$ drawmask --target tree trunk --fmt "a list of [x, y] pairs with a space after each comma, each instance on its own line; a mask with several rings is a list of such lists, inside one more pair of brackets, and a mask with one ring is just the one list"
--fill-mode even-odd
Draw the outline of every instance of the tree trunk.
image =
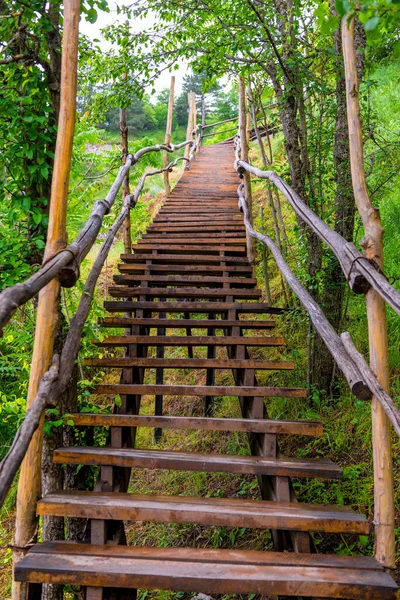
[[[335, 222], [334, 229], [348, 241], [353, 241], [355, 206], [350, 167], [350, 154], [346, 104], [346, 87], [342, 52], [341, 25], [334, 34], [334, 41], [336, 61], [336, 88], [335, 92], [336, 106], [336, 118], [334, 144], [333, 152], [334, 156], [336, 191], [335, 207]], [[344, 275], [337, 259], [330, 251], [327, 264], [323, 274], [321, 290], [321, 306], [334, 329], [340, 333], [343, 309], [343, 301], [346, 282]], [[331, 354], [317, 333], [314, 342], [312, 382], [320, 391], [336, 395], [339, 391], [335, 382], [335, 364]], [[360, 81], [363, 69], [363, 48], [365, 44], [365, 37], [360, 22], [356, 18], [356, 44], [358, 60], [358, 73]]]

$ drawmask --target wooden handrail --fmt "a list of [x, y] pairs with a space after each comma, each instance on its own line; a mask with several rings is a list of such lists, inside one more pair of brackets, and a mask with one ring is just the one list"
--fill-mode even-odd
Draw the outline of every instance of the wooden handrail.
[[53, 279], [58, 276], [62, 287], [72, 287], [79, 277], [79, 266], [95, 242], [105, 216], [110, 210], [113, 205], [118, 192], [130, 168], [139, 161], [141, 157], [150, 152], [158, 151], [173, 152], [185, 146], [193, 146], [193, 140], [187, 140], [177, 145], [171, 144], [167, 145], [163, 144], [143, 148], [133, 155], [128, 155], [126, 162], [120, 169], [105, 199], [96, 202], [92, 211], [84, 227], [72, 243], [66, 248], [60, 251], [43, 264], [41, 268], [24, 282], [15, 285], [4, 290], [0, 294], [0, 331], [9, 320], [17, 309], [32, 298]]
[[[32, 436], [40, 424], [43, 412], [47, 408], [55, 405], [68, 386], [79, 350], [82, 331], [90, 310], [96, 284], [99, 277], [116, 235], [122, 226], [131, 209], [135, 206], [143, 189], [146, 178], [162, 173], [166, 170], [171, 171], [185, 157], [179, 157], [163, 168], [143, 174], [133, 193], [125, 197], [122, 209], [107, 234], [89, 274], [81, 295], [80, 301], [76, 312], [70, 323], [70, 328], [61, 352], [61, 356], [54, 355], [52, 365], [39, 383], [38, 391], [28, 411], [22, 424], [17, 432], [9, 451], [0, 464], [0, 509], [3, 504], [13, 480], [29, 446]], [[62, 363], [62, 371], [57, 367]]]
[[400, 438], [400, 412], [393, 400], [381, 385], [361, 354], [357, 350], [349, 332], [344, 332], [339, 336], [331, 325], [320, 307], [295, 276], [277, 246], [269, 236], [255, 231], [249, 220], [249, 212], [242, 189], [244, 184], [238, 186], [239, 208], [243, 212], [246, 229], [251, 236], [267, 246], [271, 252], [279, 269], [294, 292], [301, 302], [308, 313], [315, 328], [325, 343], [345, 377], [353, 394], [359, 399], [368, 400], [374, 395], [379, 401]]
[[287, 183], [273, 171], [264, 171], [253, 166], [239, 158], [236, 143], [236, 153], [235, 168], [239, 173], [248, 172], [259, 178], [268, 179], [282, 192], [296, 213], [317, 234], [319, 238], [327, 244], [337, 257], [351, 289], [358, 294], [365, 294], [371, 286], [400, 316], [400, 292], [391, 285], [383, 274], [378, 270], [377, 265], [369, 260], [360, 253], [353, 243], [347, 241], [339, 234], [333, 230], [316, 215]]

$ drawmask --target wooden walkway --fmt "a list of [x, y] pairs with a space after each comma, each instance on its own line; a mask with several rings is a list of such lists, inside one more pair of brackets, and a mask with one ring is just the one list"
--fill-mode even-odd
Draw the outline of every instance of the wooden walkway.
[[[268, 360], [268, 348], [284, 345], [284, 339], [274, 335], [271, 315], [281, 312], [264, 304], [246, 257], [246, 240], [242, 216], [237, 207], [237, 176], [233, 169], [233, 150], [230, 143], [203, 148], [190, 169], [181, 179], [132, 255], [124, 255], [110, 292], [115, 300], [104, 303], [109, 315], [103, 324], [123, 332], [98, 342], [99, 347], [125, 347], [125, 358], [99, 358], [88, 360], [87, 365], [121, 369], [120, 384], [97, 385], [96, 394], [119, 394], [123, 403], [111, 414], [80, 414], [73, 417], [75, 426], [110, 426], [110, 441], [106, 448], [86, 447], [59, 448], [53, 456], [56, 463], [100, 466], [99, 477], [94, 492], [55, 492], [40, 500], [38, 508], [39, 515], [88, 518], [88, 543], [48, 542], [36, 544], [16, 568], [15, 579], [30, 582], [30, 598], [39, 598], [41, 583], [60, 583], [86, 586], [86, 600], [134, 600], [137, 588], [218, 594], [259, 594], [265, 597], [341, 598], [371, 600], [396, 599], [398, 589], [392, 579], [372, 557], [315, 555], [308, 531], [348, 534], [369, 534], [369, 521], [345, 507], [300, 504], [295, 500], [290, 477], [340, 479], [341, 469], [327, 459], [301, 459], [279, 456], [278, 434], [322, 435], [321, 423], [268, 420], [268, 397], [306, 397], [305, 389], [257, 386], [256, 370], [293, 370], [292, 361]], [[183, 523], [271, 529], [275, 552], [125, 546], [124, 520]], [[263, 500], [135, 495], [127, 492], [131, 470], [140, 468], [233, 473], [257, 475]], [[248, 432], [249, 455], [243, 456], [140, 449], [135, 448], [136, 427], [153, 427], [158, 438], [166, 428]], [[162, 415], [163, 398], [168, 395], [204, 397], [204, 417]], [[164, 369], [195, 369], [205, 371], [205, 385], [165, 385]], [[213, 405], [215, 396], [237, 397], [243, 418], [214, 418]], [[154, 415], [140, 415], [141, 395], [154, 395]], [[164, 358], [164, 348], [170, 346], [185, 348], [186, 358]], [[219, 385], [222, 369], [233, 372], [234, 386]], [[251, 359], [251, 346], [266, 347], [264, 359]], [[218, 347], [224, 348], [224, 358], [215, 352]], [[156, 376], [148, 384], [150, 368]]]

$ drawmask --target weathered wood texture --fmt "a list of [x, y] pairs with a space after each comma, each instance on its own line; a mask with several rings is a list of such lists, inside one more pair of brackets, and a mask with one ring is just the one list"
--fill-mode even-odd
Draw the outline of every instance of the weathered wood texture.
[[[345, 70], [347, 115], [349, 138], [351, 174], [355, 201], [364, 226], [364, 236], [361, 242], [364, 252], [364, 260], [357, 262], [366, 265], [371, 261], [376, 265], [380, 272], [371, 283], [373, 289], [367, 290], [366, 299], [371, 367], [379, 382], [379, 386], [388, 392], [390, 388], [389, 373], [389, 358], [385, 301], [399, 313], [400, 293], [388, 284], [383, 275], [384, 267], [383, 234], [379, 210], [373, 206], [369, 197], [364, 166], [363, 135], [360, 111], [356, 53], [354, 39], [354, 18], [349, 22], [344, 18], [342, 24], [342, 44]], [[387, 412], [387, 404], [382, 405], [380, 396], [374, 396], [372, 400], [372, 428], [374, 463], [374, 516], [376, 537], [375, 554], [377, 560], [386, 567], [394, 568], [396, 560], [395, 551], [395, 518], [391, 432], [390, 424]]]
[[[49, 220], [44, 258], [45, 261], [52, 261], [67, 244], [66, 216], [76, 110], [77, 72], [80, 0], [72, 0], [65, 5], [64, 20], [60, 99], [60, 107], [51, 190]], [[22, 464], [18, 485], [13, 556], [14, 567], [25, 554], [27, 546], [37, 537], [37, 526], [36, 505], [41, 493], [41, 465], [43, 441], [43, 422], [39, 426], [29, 439], [30, 443]], [[58, 280], [47, 280], [48, 286], [41, 285], [37, 312], [35, 336], [26, 406], [28, 410], [33, 406], [38, 393], [42, 396], [41, 381], [51, 365], [59, 314], [58, 306], [59, 300], [60, 284]], [[12, 592], [12, 600], [26, 600], [28, 596], [28, 587], [14, 580]], [[9, 300], [4, 317], [8, 318], [16, 307], [15, 292], [20, 292], [21, 288], [11, 288], [14, 292], [7, 296], [7, 289], [3, 292]], [[12, 464], [13, 468], [19, 461], [13, 459]], [[0, 316], [4, 308], [3, 302], [1, 302]]]
[[215, 594], [251, 594], [335, 598], [366, 600], [396, 600], [397, 588], [390, 576], [370, 557], [306, 555], [252, 551], [175, 548], [159, 548], [75, 545], [48, 543], [36, 547], [18, 569], [17, 576], [25, 581], [35, 582], [44, 580], [56, 583], [62, 582], [96, 586], [129, 588], [134, 587]]

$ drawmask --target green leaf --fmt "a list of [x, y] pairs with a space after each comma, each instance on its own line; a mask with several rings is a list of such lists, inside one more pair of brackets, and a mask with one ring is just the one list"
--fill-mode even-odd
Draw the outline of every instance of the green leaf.
[[93, 8], [92, 8], [87, 12], [86, 16], [86, 20], [91, 23], [93, 24], [94, 23], [97, 21], [97, 11]]
[[364, 29], [367, 31], [372, 31], [377, 27], [379, 20], [379, 16], [375, 16], [369, 19], [368, 19], [364, 25]]

